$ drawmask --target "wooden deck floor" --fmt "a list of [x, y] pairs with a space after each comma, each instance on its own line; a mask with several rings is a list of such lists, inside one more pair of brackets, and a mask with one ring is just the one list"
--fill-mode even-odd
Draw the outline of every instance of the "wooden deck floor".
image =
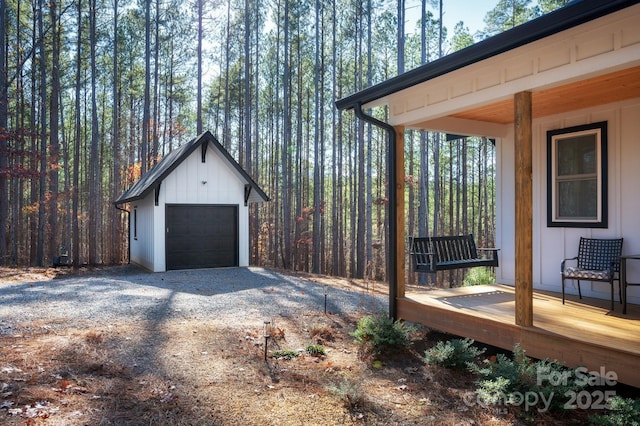
[[609, 311], [610, 302], [596, 299], [580, 299], [570, 295], [563, 306], [560, 294], [534, 291], [533, 327], [523, 327], [515, 325], [515, 294], [512, 286], [492, 285], [408, 292], [404, 298], [398, 299], [398, 317], [406, 320], [423, 324], [431, 328], [460, 336], [469, 337], [481, 342], [506, 349], [512, 349], [518, 342], [531, 357], [555, 359], [571, 367], [585, 366], [591, 371], [616, 372], [619, 382], [640, 388], [640, 306], [628, 305], [628, 314], [622, 315], [621, 305], [616, 301], [615, 311]]

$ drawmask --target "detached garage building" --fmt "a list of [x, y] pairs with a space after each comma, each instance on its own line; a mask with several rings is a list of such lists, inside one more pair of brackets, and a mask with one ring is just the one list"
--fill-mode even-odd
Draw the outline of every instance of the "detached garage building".
[[249, 203], [270, 201], [267, 196], [246, 172], [231, 156], [210, 132], [205, 133], [169, 153], [116, 201], [116, 207], [129, 202], [130, 208], [130, 261], [154, 272], [178, 269], [184, 269], [249, 266]]

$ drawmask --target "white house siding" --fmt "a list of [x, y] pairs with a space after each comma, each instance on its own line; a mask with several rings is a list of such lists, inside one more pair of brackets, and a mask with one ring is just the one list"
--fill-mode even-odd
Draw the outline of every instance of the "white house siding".
[[[580, 236], [599, 238], [624, 238], [623, 254], [640, 253], [640, 149], [640, 99], [632, 100], [535, 120], [533, 131], [533, 179], [534, 209], [533, 238], [534, 244], [533, 275], [535, 288], [557, 291], [561, 289], [560, 268], [561, 259], [576, 256]], [[608, 228], [547, 228], [546, 223], [547, 210], [546, 147], [546, 131], [591, 123], [608, 121]], [[501, 266], [499, 270], [498, 281], [509, 284], [515, 283], [515, 216], [513, 131], [509, 130], [509, 136], [497, 143], [498, 181], [497, 246], [501, 248]], [[585, 283], [581, 286], [583, 295], [608, 299], [610, 295], [610, 287], [605, 283]], [[640, 262], [629, 262], [630, 281], [640, 282]], [[640, 286], [629, 289], [628, 300], [632, 303], [640, 303]], [[577, 289], [570, 285], [567, 291], [577, 293]]]
[[[151, 197], [133, 202], [131, 209], [130, 244], [130, 254], [131, 262], [139, 265], [147, 269], [154, 271], [154, 216], [155, 212], [153, 194]], [[134, 225], [134, 209], [135, 211], [136, 220]], [[136, 232], [137, 238], [133, 237]]]
[[499, 266], [496, 271], [496, 280], [501, 283], [513, 285], [515, 281], [515, 216], [514, 195], [515, 191], [514, 152], [513, 139], [513, 131], [510, 138], [496, 139], [496, 229], [495, 246], [500, 249], [499, 256]]
[[[622, 231], [622, 235], [625, 239], [623, 252], [627, 254], [640, 254], [640, 120], [640, 101], [622, 105], [620, 112], [620, 118], [623, 125], [620, 130], [621, 140], [624, 141], [619, 152], [620, 175], [619, 188], [620, 197], [618, 205], [620, 210], [620, 227]], [[640, 283], [640, 261], [635, 260], [628, 263], [629, 280], [635, 283]], [[640, 304], [640, 287], [630, 287], [628, 291], [628, 300], [632, 303]]]
[[174, 170], [161, 184], [159, 206], [154, 208], [158, 225], [156, 247], [156, 263], [162, 271], [166, 270], [165, 245], [165, 204], [201, 204], [238, 205], [239, 266], [249, 266], [249, 235], [248, 208], [244, 204], [244, 182], [238, 173], [211, 143], [207, 150], [205, 164], [201, 160], [201, 148], [197, 149]]

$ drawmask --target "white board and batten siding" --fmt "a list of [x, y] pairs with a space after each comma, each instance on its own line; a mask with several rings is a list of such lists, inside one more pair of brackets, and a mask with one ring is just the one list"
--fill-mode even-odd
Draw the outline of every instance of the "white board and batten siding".
[[[579, 237], [604, 238], [624, 238], [623, 254], [640, 254], [640, 138], [640, 98], [550, 117], [534, 120], [533, 133], [534, 144], [533, 161], [533, 233], [533, 272], [534, 288], [559, 292], [561, 285], [560, 260], [577, 256]], [[608, 122], [608, 228], [589, 228], [547, 227], [547, 174], [546, 131], [602, 121]], [[513, 285], [515, 281], [515, 211], [514, 186], [515, 174], [513, 156], [512, 131], [507, 137], [497, 143], [498, 196], [497, 229], [497, 246], [501, 248], [501, 264], [497, 278], [499, 282]], [[581, 282], [583, 296], [607, 299], [611, 296], [609, 284], [595, 282]], [[630, 282], [640, 282], [640, 261], [630, 261], [628, 267]], [[628, 302], [640, 304], [640, 287], [629, 287]], [[567, 292], [577, 294], [577, 288], [568, 280]]]
[[132, 203], [130, 222], [130, 256], [133, 262], [153, 272], [157, 272], [154, 266], [154, 233], [156, 218], [154, 206], [154, 196], [152, 192], [151, 195], [145, 198]]
[[133, 209], [137, 209], [137, 240], [133, 234], [133, 216], [131, 230], [131, 258], [144, 267], [154, 272], [166, 271], [166, 204], [225, 205], [233, 205], [238, 207], [238, 243], [239, 247], [238, 260], [239, 266], [249, 266], [249, 235], [248, 208], [244, 202], [244, 182], [238, 172], [224, 158], [221, 153], [210, 144], [206, 153], [206, 162], [202, 163], [201, 150], [197, 149], [176, 167], [161, 183], [158, 206], [155, 206], [154, 191], [142, 200], [133, 203]]

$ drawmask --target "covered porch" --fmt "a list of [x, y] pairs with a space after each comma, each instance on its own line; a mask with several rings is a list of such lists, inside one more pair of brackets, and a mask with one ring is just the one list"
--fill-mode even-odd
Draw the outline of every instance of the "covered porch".
[[563, 306], [560, 293], [533, 291], [533, 324], [529, 326], [517, 325], [515, 319], [515, 289], [511, 286], [497, 284], [434, 290], [412, 288], [407, 290], [404, 297], [397, 298], [398, 308], [405, 320], [425, 324], [434, 329], [460, 336], [468, 337], [487, 344], [509, 350], [519, 343], [529, 356], [542, 359], [546, 358], [559, 360], [569, 368], [584, 367], [591, 371], [615, 372], [618, 382], [640, 387], [640, 371], [637, 367], [640, 356], [640, 344], [638, 332], [640, 328], [640, 305], [629, 305], [627, 315], [622, 315], [622, 306], [616, 301], [615, 311], [609, 311], [609, 300], [586, 298], [579, 300], [577, 296], [570, 296]]
[[[563, 8], [336, 102], [338, 109], [353, 109], [356, 116], [385, 130], [389, 137], [389, 312], [392, 317], [418, 322], [435, 329], [511, 350], [517, 342], [533, 357], [555, 359], [570, 367], [583, 366], [592, 371], [614, 371], [622, 383], [640, 387], [640, 323], [638, 305], [631, 305], [625, 316], [621, 310], [608, 311], [610, 300], [584, 299], [577, 304], [576, 297], [563, 306], [557, 293], [560, 289], [560, 260], [576, 255], [579, 237], [624, 238], [623, 254], [640, 253], [640, 222], [636, 219], [640, 206], [638, 194], [640, 144], [637, 137], [640, 132], [640, 55], [640, 0], [586, 0], [571, 3]], [[501, 248], [497, 280], [501, 285], [416, 292], [406, 287], [406, 254], [404, 133], [406, 128], [496, 138], [498, 180], [497, 184], [496, 247]], [[553, 170], [548, 140], [550, 132], [600, 122], [609, 123], [605, 180], [598, 189], [602, 204], [608, 209], [608, 220], [596, 225], [569, 222], [566, 226], [549, 225], [548, 216], [555, 209], [547, 171]], [[590, 285], [587, 296], [598, 298], [605, 295], [602, 286]], [[383, 123], [372, 111], [381, 106], [389, 112]], [[640, 299], [636, 286], [631, 293], [628, 301], [638, 304]], [[640, 276], [637, 264], [632, 271], [632, 279]]]

